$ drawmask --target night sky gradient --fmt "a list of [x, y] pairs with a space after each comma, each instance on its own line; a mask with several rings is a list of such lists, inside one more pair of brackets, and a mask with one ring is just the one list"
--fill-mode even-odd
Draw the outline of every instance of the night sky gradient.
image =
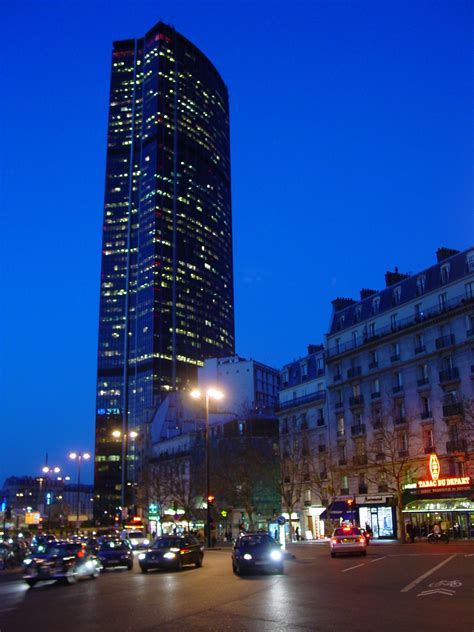
[[[128, 2], [0, 1], [3, 43], [0, 97], [0, 135], [1, 279], [0, 486], [7, 475], [38, 474], [47, 451], [52, 464], [75, 476], [66, 456], [70, 450], [93, 450], [100, 261], [111, 50], [112, 40], [141, 37], [160, 19], [173, 25], [211, 59], [230, 88], [236, 333], [237, 353], [278, 367], [304, 354], [308, 343], [321, 343], [330, 318], [330, 301], [337, 296], [357, 296], [361, 287], [380, 288], [387, 268], [416, 272], [432, 264], [439, 245], [463, 249], [473, 244], [473, 3], [469, 1], [296, 1], [227, 2], [209, 1]], [[92, 465], [84, 469], [84, 479], [92, 480]]]

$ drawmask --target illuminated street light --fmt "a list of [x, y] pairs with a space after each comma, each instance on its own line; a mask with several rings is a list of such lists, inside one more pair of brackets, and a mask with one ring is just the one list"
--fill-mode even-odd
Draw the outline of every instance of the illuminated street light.
[[127, 468], [126, 460], [128, 449], [127, 443], [129, 439], [133, 441], [139, 436], [138, 432], [133, 430], [127, 433], [123, 433], [117, 429], [112, 431], [112, 436], [116, 439], [121, 439], [122, 443], [122, 450], [121, 493], [121, 502], [122, 518], [124, 514], [125, 500], [125, 489], [127, 485], [130, 486], [132, 485], [126, 481], [126, 466]]
[[77, 460], [78, 465], [77, 484], [77, 527], [79, 527], [80, 515], [80, 469], [82, 460], [89, 460], [92, 456], [87, 452], [81, 453], [71, 452], [68, 457], [72, 460]]
[[209, 436], [209, 399], [220, 400], [224, 398], [224, 393], [214, 388], [211, 388], [203, 393], [199, 389], [194, 389], [190, 394], [193, 399], [201, 399], [204, 395], [205, 401], [205, 434], [206, 456], [206, 516], [207, 538], [207, 545], [210, 549], [212, 545], [211, 532], [211, 503], [210, 499], [215, 497], [211, 494], [210, 487], [210, 459]]

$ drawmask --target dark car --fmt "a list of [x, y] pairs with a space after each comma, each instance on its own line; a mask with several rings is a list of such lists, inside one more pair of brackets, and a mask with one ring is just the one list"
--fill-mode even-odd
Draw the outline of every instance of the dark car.
[[37, 535], [33, 537], [31, 545], [31, 550], [34, 552], [44, 552], [47, 546], [52, 543], [57, 542], [56, 537], [52, 534], [47, 534], [43, 535]]
[[262, 570], [263, 571], [273, 570], [275, 572], [280, 573], [284, 573], [284, 560], [280, 545], [269, 535], [265, 533], [250, 533], [240, 536], [237, 540], [232, 551], [232, 568], [234, 572], [239, 575], [249, 572]]
[[92, 554], [81, 543], [59, 542], [47, 544], [43, 552], [37, 552], [26, 558], [23, 563], [24, 569], [23, 579], [32, 587], [39, 581], [60, 580], [67, 584], [76, 583], [78, 579], [87, 577], [94, 578], [98, 576], [102, 566], [98, 559]]
[[151, 569], [160, 569], [165, 568], [180, 571], [184, 565], [188, 565], [193, 564], [197, 567], [201, 567], [203, 562], [204, 548], [198, 540], [193, 536], [163, 536], [156, 539], [150, 548], [145, 552], [139, 554], [138, 557], [141, 570], [144, 573]]
[[13, 568], [16, 564], [15, 554], [13, 548], [11, 544], [6, 542], [0, 542], [0, 571], [9, 568]]
[[97, 556], [104, 569], [123, 566], [130, 570], [133, 568], [133, 551], [131, 546], [127, 541], [119, 540], [107, 540], [101, 544], [97, 553]]

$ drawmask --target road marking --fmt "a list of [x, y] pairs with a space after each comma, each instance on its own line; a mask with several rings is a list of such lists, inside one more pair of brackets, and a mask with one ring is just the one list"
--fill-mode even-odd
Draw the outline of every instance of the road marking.
[[455, 591], [444, 589], [439, 588], [439, 589], [426, 590], [418, 594], [417, 597], [425, 596], [435, 594], [441, 594], [452, 597], [455, 593]]
[[440, 568], [457, 556], [454, 554], [430, 570], [425, 573], [399, 591], [402, 592], [408, 592], [414, 587], [426, 578], [432, 574]]
[[383, 559], [386, 559], [386, 556], [382, 556], [384, 557], [380, 557], [376, 559], [372, 560], [371, 560], [370, 564], [371, 563], [377, 562]]
[[359, 564], [352, 567], [347, 568], [341, 571], [342, 572], [347, 572], [356, 568], [358, 568], [364, 566], [364, 564]]

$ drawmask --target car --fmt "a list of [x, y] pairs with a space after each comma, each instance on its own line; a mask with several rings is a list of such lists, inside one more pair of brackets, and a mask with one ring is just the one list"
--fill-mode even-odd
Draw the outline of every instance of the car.
[[16, 563], [15, 555], [11, 544], [6, 542], [0, 542], [0, 571], [9, 568], [13, 568]]
[[39, 581], [60, 580], [64, 583], [69, 584], [76, 583], [79, 578], [96, 578], [102, 568], [100, 561], [81, 544], [63, 541], [46, 544], [44, 551], [34, 553], [26, 558], [23, 563], [24, 572], [23, 577], [31, 588]]
[[147, 551], [138, 555], [139, 564], [142, 572], [145, 573], [152, 569], [172, 569], [177, 571], [181, 571], [183, 566], [192, 564], [198, 567], [202, 567], [204, 552], [204, 548], [200, 542], [193, 536], [189, 535], [183, 536], [164, 536], [158, 537]]
[[343, 526], [335, 529], [331, 537], [330, 544], [330, 551], [331, 557], [336, 557], [337, 554], [352, 553], [358, 553], [365, 556], [367, 552], [367, 540], [360, 528], [352, 526]]
[[125, 567], [129, 570], [133, 570], [134, 557], [132, 547], [128, 541], [119, 539], [115, 540], [107, 540], [101, 544], [97, 553], [97, 556], [102, 565], [104, 570], [113, 567]]
[[273, 571], [277, 573], [284, 573], [284, 558], [280, 545], [268, 533], [247, 533], [239, 537], [235, 543], [232, 552], [232, 569], [235, 574], [240, 575], [254, 571]]
[[35, 535], [32, 540], [31, 547], [32, 551], [37, 552], [44, 552], [47, 545], [52, 543], [57, 542], [57, 540], [54, 534], [46, 534], [42, 535]]
[[134, 531], [127, 533], [127, 538], [131, 545], [134, 550], [145, 549], [150, 545], [150, 541], [146, 534], [140, 531]]

